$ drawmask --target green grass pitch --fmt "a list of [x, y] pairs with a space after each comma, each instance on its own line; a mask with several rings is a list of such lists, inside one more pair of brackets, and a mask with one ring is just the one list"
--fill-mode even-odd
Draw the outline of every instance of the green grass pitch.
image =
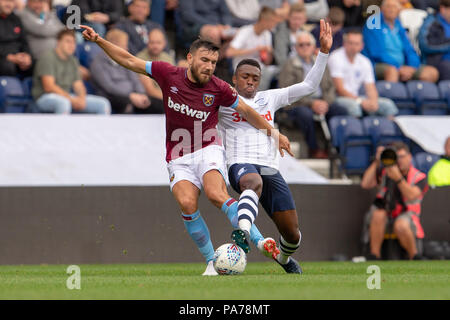
[[[70, 275], [66, 273], [67, 265], [11, 266], [0, 266], [0, 299], [121, 299], [198, 300], [223, 299], [242, 300], [253, 299], [260, 300], [336, 299], [450, 299], [450, 261], [379, 261], [368, 263], [332, 262], [302, 262], [304, 275], [287, 275], [275, 262], [249, 263], [244, 274], [235, 276], [201, 277], [205, 264], [141, 264], [119, 265], [80, 265], [81, 275], [81, 290], [68, 290], [65, 283]], [[371, 275], [366, 272], [369, 265], [377, 265], [380, 269], [381, 289], [367, 289], [367, 280]]]

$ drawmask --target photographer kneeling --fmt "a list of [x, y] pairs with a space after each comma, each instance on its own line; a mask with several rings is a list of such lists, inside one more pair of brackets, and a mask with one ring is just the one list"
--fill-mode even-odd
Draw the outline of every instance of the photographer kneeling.
[[396, 142], [388, 147], [378, 147], [375, 160], [364, 173], [361, 183], [361, 188], [368, 189], [378, 186], [378, 193], [369, 213], [369, 222], [370, 252], [369, 259], [381, 259], [381, 248], [388, 223], [393, 223], [393, 231], [397, 237], [401, 246], [406, 250], [410, 259], [420, 259], [416, 245], [416, 239], [424, 238], [424, 232], [419, 220], [422, 199], [428, 188], [426, 175], [415, 168], [412, 164], [412, 156], [408, 146], [402, 142]]

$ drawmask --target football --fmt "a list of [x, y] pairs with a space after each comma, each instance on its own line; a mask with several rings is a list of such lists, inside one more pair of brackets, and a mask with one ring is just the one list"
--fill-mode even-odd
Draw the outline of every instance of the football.
[[243, 273], [246, 267], [247, 262], [247, 258], [245, 252], [238, 246], [234, 244], [229, 243], [221, 245], [215, 252], [214, 257], [214, 267], [217, 272], [221, 275], [234, 275]]

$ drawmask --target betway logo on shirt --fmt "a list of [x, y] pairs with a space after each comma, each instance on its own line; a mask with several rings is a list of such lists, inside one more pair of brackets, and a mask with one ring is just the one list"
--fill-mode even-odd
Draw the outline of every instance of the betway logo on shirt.
[[177, 112], [179, 112], [182, 114], [186, 114], [186, 115], [194, 118], [199, 119], [203, 122], [207, 119], [210, 113], [211, 112], [202, 111], [194, 109], [187, 105], [183, 104], [176, 103], [172, 100], [170, 96], [168, 98], [168, 107], [172, 109]]
[[[239, 122], [243, 121], [246, 122], [247, 120], [241, 116], [238, 112], [235, 112], [232, 114], [233, 118], [232, 120], [235, 122]], [[265, 114], [261, 114], [259, 115], [268, 121], [272, 121], [273, 119], [270, 110]]]

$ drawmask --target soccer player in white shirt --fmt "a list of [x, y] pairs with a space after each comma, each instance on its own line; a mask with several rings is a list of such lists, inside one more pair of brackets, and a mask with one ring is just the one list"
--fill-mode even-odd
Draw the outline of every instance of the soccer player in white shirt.
[[[287, 273], [302, 273], [301, 266], [290, 256], [300, 247], [301, 235], [298, 224], [298, 218], [293, 198], [288, 186], [278, 170], [278, 162], [279, 158], [276, 145], [261, 132], [253, 127], [238, 113], [228, 108], [220, 108], [219, 127], [225, 147], [230, 184], [236, 192], [240, 193], [238, 208], [238, 219], [239, 229], [234, 230], [232, 234], [233, 241], [247, 252], [249, 251], [249, 235], [250, 229], [258, 213], [258, 202], [260, 201], [263, 207], [272, 219], [280, 232], [280, 253], [272, 255], [274, 259], [282, 266]], [[235, 71], [233, 82], [237, 91], [242, 99], [273, 125], [274, 113], [282, 107], [289, 105], [303, 97], [313, 93], [319, 86], [324, 71], [327, 64], [328, 54], [332, 44], [332, 35], [330, 25], [321, 20], [320, 42], [321, 48], [315, 63], [303, 82], [284, 88], [257, 92], [261, 76], [261, 68], [258, 62], [252, 59], [247, 59], [240, 62]]]

